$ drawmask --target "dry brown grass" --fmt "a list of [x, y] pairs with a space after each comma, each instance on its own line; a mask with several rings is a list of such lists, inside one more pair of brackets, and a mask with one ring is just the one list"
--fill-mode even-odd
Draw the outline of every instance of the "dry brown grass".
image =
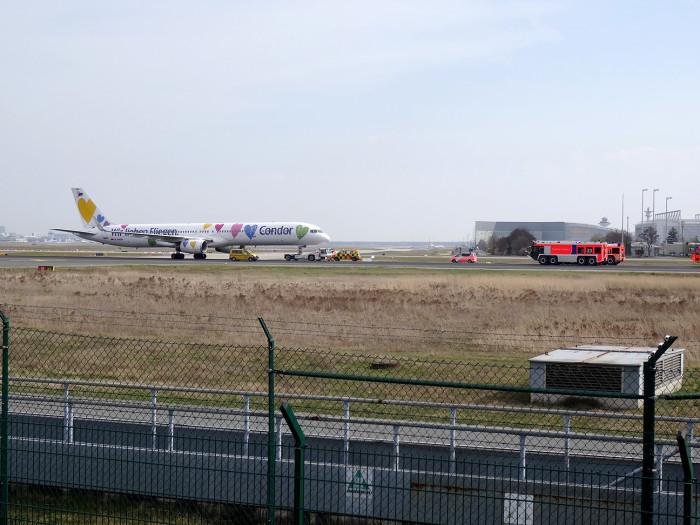
[[135, 267], [131, 268], [61, 270], [54, 272], [7, 270], [0, 272], [0, 305], [14, 325], [90, 333], [168, 339], [188, 339], [239, 344], [266, 344], [255, 318], [265, 317], [279, 345], [321, 348], [359, 353], [467, 359], [522, 359], [564, 344], [593, 343], [655, 345], [667, 334], [680, 336], [677, 345], [687, 349], [687, 365], [700, 366], [700, 277], [694, 275], [537, 272], [437, 272], [409, 270], [332, 271], [328, 269], [219, 268], [213, 269]]

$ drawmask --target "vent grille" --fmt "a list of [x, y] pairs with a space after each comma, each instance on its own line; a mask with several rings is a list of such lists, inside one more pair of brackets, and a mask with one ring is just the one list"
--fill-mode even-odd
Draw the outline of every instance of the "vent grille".
[[658, 361], [656, 367], [655, 387], [658, 388], [678, 380], [682, 378], [682, 357], [680, 353], [669, 356]]
[[622, 367], [561, 364], [546, 364], [545, 386], [549, 389], [590, 391], [615, 392], [622, 392]]

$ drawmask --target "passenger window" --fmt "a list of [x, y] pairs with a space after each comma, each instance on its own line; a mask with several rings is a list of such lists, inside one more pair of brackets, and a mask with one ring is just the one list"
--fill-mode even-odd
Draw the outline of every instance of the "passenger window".
[[601, 247], [595, 247], [595, 252], [596, 254], [600, 254], [601, 252]]

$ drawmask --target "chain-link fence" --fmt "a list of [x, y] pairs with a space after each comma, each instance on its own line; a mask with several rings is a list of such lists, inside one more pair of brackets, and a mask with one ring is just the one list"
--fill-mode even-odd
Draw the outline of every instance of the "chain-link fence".
[[[698, 441], [692, 434], [700, 418], [700, 372], [686, 369], [680, 379], [674, 377], [675, 362], [660, 359], [655, 366], [629, 366], [620, 374], [581, 365], [565, 370], [533, 360], [529, 366], [498, 366], [446, 361], [377, 358], [275, 346], [270, 333], [268, 348], [78, 335], [19, 327], [4, 345], [7, 392], [3, 391], [5, 432], [4, 512], [12, 523], [176, 523], [269, 522], [299, 519], [318, 523], [356, 519], [430, 523], [682, 523], [698, 510], [697, 483], [689, 483], [680, 442], [697, 453]], [[297, 434], [292, 433], [279, 408], [283, 401], [295, 418]], [[653, 392], [644, 393], [645, 380]]]

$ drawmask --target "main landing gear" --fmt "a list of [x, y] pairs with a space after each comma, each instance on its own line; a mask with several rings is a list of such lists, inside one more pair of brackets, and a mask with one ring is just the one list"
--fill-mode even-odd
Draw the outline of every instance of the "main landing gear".
[[[171, 253], [171, 258], [174, 259], [184, 259], [186, 255], [181, 252]], [[198, 260], [206, 259], [207, 256], [206, 253], [198, 253], [193, 255], [194, 260], [195, 259], [200, 259]]]

